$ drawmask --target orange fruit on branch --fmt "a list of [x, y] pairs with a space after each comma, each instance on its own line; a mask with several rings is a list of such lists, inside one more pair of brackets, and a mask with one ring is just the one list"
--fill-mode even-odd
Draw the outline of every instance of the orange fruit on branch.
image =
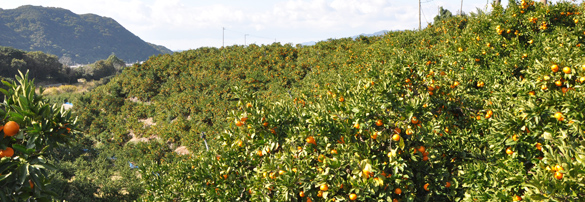
[[555, 118], [559, 121], [563, 121], [564, 119], [564, 117], [562, 113], [560, 112], [556, 112], [554, 115]]
[[328, 185], [327, 184], [323, 184], [320, 186], [320, 190], [323, 191], [327, 191], [328, 189]]
[[313, 136], [310, 136], [306, 138], [306, 141], [307, 143], [316, 145], [316, 142]]
[[551, 66], [551, 70], [554, 72], [558, 72], [559, 68], [558, 65], [554, 64]]
[[563, 177], [563, 173], [556, 171], [554, 175], [554, 176], [557, 180], [561, 180]]
[[399, 188], [396, 188], [394, 192], [395, 194], [400, 195], [402, 192], [403, 191]]
[[19, 132], [20, 128], [19, 124], [13, 121], [10, 121], [6, 123], [3, 128], [4, 136], [6, 137], [10, 137], [15, 135]]
[[514, 153], [512, 149], [510, 148], [512, 147], [508, 147], [506, 150], [506, 153], [510, 155], [512, 155]]
[[395, 134], [392, 136], [392, 140], [395, 141], [399, 141], [400, 139], [401, 138], [399, 134]]
[[357, 195], [353, 193], [349, 195], [349, 199], [353, 201], [357, 199]]
[[571, 68], [567, 66], [568, 67], [565, 67], [561, 70], [566, 74], [570, 74], [571, 72]]
[[14, 150], [10, 147], [8, 147], [4, 150], [0, 150], [0, 158], [5, 157], [13, 157], [14, 153]]
[[380, 119], [376, 121], [376, 126], [383, 126], [384, 125], [381, 119]]

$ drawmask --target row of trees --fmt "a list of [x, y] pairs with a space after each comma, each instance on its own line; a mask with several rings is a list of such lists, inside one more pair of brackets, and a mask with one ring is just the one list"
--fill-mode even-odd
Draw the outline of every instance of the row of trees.
[[67, 65], [63, 65], [61, 61], [66, 62], [66, 60], [60, 59], [56, 56], [48, 54], [38, 51], [28, 52], [9, 47], [0, 47], [0, 77], [10, 78], [17, 74], [19, 71], [23, 72], [30, 71], [30, 77], [41, 83], [76, 83], [78, 78], [83, 78], [89, 80], [98, 80], [102, 78], [120, 73], [127, 64], [113, 54], [106, 59], [97, 61], [95, 63], [84, 66], [78, 68], [74, 68]]

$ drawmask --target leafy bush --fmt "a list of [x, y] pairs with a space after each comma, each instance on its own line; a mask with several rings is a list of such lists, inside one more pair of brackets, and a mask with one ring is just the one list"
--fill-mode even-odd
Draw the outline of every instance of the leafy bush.
[[[585, 151], [583, 127], [585, 93], [582, 88], [585, 81], [585, 62], [582, 58], [585, 29], [582, 25], [585, 6], [563, 2], [548, 6], [530, 1], [510, 2], [507, 9], [495, 4], [492, 12], [450, 17], [436, 22], [423, 30], [390, 32], [381, 37], [330, 40], [308, 47], [273, 44], [269, 46], [230, 47], [221, 49], [207, 48], [154, 57], [145, 63], [128, 68], [108, 83], [83, 96], [76, 107], [89, 138], [97, 144], [115, 145], [132, 150], [128, 143], [131, 134], [157, 140], [148, 152], [140, 152], [140, 182], [144, 189], [138, 200], [147, 201], [197, 200], [218, 201], [474, 201], [546, 200], [551, 201], [576, 201], [585, 196], [583, 187]], [[169, 154], [178, 145], [187, 145], [192, 154], [180, 157]]]
[[62, 143], [66, 143], [74, 134], [75, 122], [70, 112], [49, 104], [39, 95], [35, 93], [35, 87], [33, 82], [29, 80], [27, 73], [16, 78], [15, 82], [10, 83], [5, 81], [2, 83], [9, 88], [0, 90], [5, 97], [4, 101], [0, 106], [0, 116], [2, 120], [3, 129], [0, 133], [0, 148], [3, 152], [0, 162], [0, 200], [5, 201], [49, 200], [55, 193], [50, 190], [51, 176], [48, 175], [48, 171], [55, 168], [45, 159], [46, 152], [50, 149], [58, 146]]

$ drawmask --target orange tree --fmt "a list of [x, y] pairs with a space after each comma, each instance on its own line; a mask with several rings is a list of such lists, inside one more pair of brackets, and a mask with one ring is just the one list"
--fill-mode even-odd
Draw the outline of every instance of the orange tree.
[[[86, 107], [96, 116], [87, 118], [96, 132], [107, 138], [124, 138], [125, 128], [113, 127], [129, 119], [131, 129], [147, 134], [158, 134], [169, 142], [190, 140], [194, 154], [171, 162], [160, 156], [141, 167], [141, 184], [146, 188], [140, 200], [161, 201], [198, 199], [214, 201], [349, 201], [414, 201], [529, 200], [574, 201], [585, 196], [583, 188], [583, 110], [585, 73], [583, 56], [583, 6], [564, 2], [549, 6], [531, 1], [510, 2], [507, 9], [495, 4], [492, 12], [442, 19], [423, 30], [390, 32], [381, 37], [365, 37], [324, 41], [310, 47], [255, 46], [220, 49], [202, 49], [169, 56], [159, 56], [142, 65], [133, 67], [93, 94]], [[157, 126], [137, 125], [134, 116], [153, 117]], [[197, 71], [219, 76], [219, 84], [209, 81], [195, 83], [204, 79]], [[103, 110], [110, 99], [121, 105], [122, 112]], [[201, 133], [206, 132], [210, 150], [206, 149]], [[108, 121], [97, 118], [108, 113]], [[192, 97], [196, 92], [202, 99]]]
[[25, 201], [32, 200], [49, 201], [54, 194], [48, 187], [52, 181], [47, 171], [55, 168], [48, 163], [44, 156], [50, 147], [54, 147], [66, 142], [73, 134], [75, 122], [69, 111], [65, 111], [60, 107], [47, 103], [40, 95], [35, 93], [35, 84], [28, 78], [28, 74], [16, 76], [16, 81], [11, 83], [3, 81], [3, 84], [9, 88], [0, 90], [4, 97], [4, 101], [0, 106], [1, 125], [3, 129], [0, 133], [0, 149], [1, 153], [0, 168], [0, 200], [5, 201]]

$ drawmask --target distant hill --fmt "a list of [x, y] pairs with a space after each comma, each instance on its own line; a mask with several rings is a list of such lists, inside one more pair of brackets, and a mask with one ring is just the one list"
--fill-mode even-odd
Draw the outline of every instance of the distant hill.
[[144, 41], [126, 29], [113, 19], [92, 14], [79, 15], [65, 9], [59, 8], [35, 6], [26, 5], [14, 9], [0, 10], [0, 46], [8, 46], [28, 51], [40, 51], [69, 59], [74, 63], [92, 63], [98, 60], [105, 59], [113, 53], [121, 59], [128, 62], [143, 61], [154, 55], [172, 53], [168, 48], [148, 43]]

